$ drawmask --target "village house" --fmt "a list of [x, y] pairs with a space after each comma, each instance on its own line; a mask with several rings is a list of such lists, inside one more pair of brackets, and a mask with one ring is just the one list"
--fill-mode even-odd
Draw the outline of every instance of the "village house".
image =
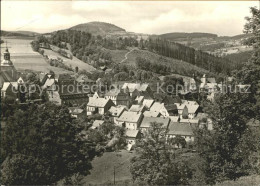
[[68, 110], [69, 108], [69, 112], [73, 118], [84, 118], [86, 115], [83, 109], [76, 107], [69, 107]]
[[188, 118], [191, 119], [195, 118], [198, 112], [199, 106], [200, 105], [194, 105], [188, 104], [187, 106], [186, 104], [188, 111]]
[[183, 138], [184, 138], [187, 143], [194, 142], [194, 137], [193, 128], [191, 124], [187, 123], [171, 122], [170, 122], [168, 131], [167, 136], [169, 138], [173, 138], [177, 136], [179, 136]]
[[153, 94], [153, 93], [149, 85], [150, 84], [144, 83], [143, 84], [137, 83], [124, 83], [124, 86], [123, 84], [122, 89], [124, 89], [128, 88], [128, 90], [130, 94], [131, 97], [144, 96], [146, 98], [151, 98]]
[[88, 102], [89, 98], [89, 96], [90, 92], [85, 90], [83, 91], [80, 86], [79, 88], [76, 84], [70, 84], [66, 85], [67, 84], [63, 85], [59, 85], [59, 90], [58, 88], [59, 94], [59, 96], [61, 100], [61, 104], [67, 104], [72, 105], [77, 104], [75, 105], [80, 105], [85, 102]]
[[141, 132], [140, 134], [139, 130], [126, 130], [125, 134], [126, 138], [127, 145], [127, 149], [129, 152], [132, 148], [132, 146], [136, 144], [136, 140], [140, 139], [141, 137]]
[[163, 103], [158, 102], [154, 102], [150, 109], [150, 111], [154, 111], [158, 112], [159, 111], [162, 117], [177, 116], [178, 114], [177, 106], [173, 104], [171, 105], [166, 105]]
[[178, 112], [179, 115], [181, 119], [184, 118], [184, 119], [188, 119], [189, 111], [188, 113], [188, 108], [185, 104], [181, 104], [177, 103], [175, 105], [177, 106]]
[[15, 99], [17, 98], [17, 94], [16, 92], [18, 87], [18, 83], [16, 82], [4, 82], [3, 86], [1, 90], [1, 97], [4, 98], [8, 98]]
[[123, 89], [119, 89], [115, 88], [116, 89], [113, 89], [106, 93], [105, 96], [106, 99], [111, 99], [115, 105], [123, 105], [129, 108], [131, 103], [131, 98], [129, 93], [124, 91]]
[[92, 129], [97, 129], [105, 122], [102, 120], [95, 120], [92, 125], [91, 128]]
[[153, 117], [144, 117], [142, 121], [140, 126], [140, 130], [144, 133], [146, 131], [151, 127], [151, 123], [155, 122], [156, 123], [162, 124], [162, 126], [161, 127], [166, 130], [167, 130], [168, 126], [169, 126], [170, 120], [169, 118], [155, 117], [157, 118]]
[[121, 105], [117, 105], [119, 106], [113, 106], [109, 109], [109, 113], [110, 113], [113, 119], [114, 123], [116, 123], [118, 118], [121, 116], [124, 111], [126, 111], [126, 107]]
[[117, 123], [116, 123], [117, 125], [125, 127], [126, 129], [137, 130], [139, 128], [141, 121], [143, 117], [143, 114], [141, 113], [126, 111], [124, 111], [122, 115], [117, 119]]
[[87, 105], [87, 115], [92, 115], [96, 113], [103, 115], [113, 106], [114, 106], [114, 104], [111, 99], [101, 98], [95, 98], [91, 97], [90, 96], [89, 101]]

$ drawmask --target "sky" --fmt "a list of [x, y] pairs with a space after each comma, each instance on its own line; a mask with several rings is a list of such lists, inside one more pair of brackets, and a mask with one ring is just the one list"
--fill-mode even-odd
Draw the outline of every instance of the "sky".
[[228, 36], [241, 34], [245, 23], [245, 17], [250, 15], [249, 7], [255, 6], [259, 6], [259, 1], [196, 1], [198, 2], [190, 1], [25, 1], [4, 1], [1, 1], [1, 29], [11, 31], [20, 30], [33, 31], [43, 33], [69, 28], [78, 24], [94, 21], [108, 22], [116, 25], [130, 32], [153, 34], [160, 34], [174, 32], [204, 32], [217, 34], [221, 36]]

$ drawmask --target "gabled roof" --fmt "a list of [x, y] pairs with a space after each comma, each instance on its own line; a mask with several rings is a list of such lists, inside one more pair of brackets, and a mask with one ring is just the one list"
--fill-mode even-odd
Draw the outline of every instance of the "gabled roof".
[[6, 91], [11, 84], [10, 82], [4, 82], [3, 86], [1, 90], [4, 91]]
[[134, 112], [139, 112], [143, 110], [144, 108], [144, 106], [142, 105], [132, 105], [130, 109], [128, 110]]
[[125, 137], [136, 138], [139, 132], [139, 130], [126, 130], [125, 134], [127, 136]]
[[193, 105], [187, 104], [189, 105], [186, 105], [188, 109], [188, 113], [191, 114], [192, 114], [196, 113], [197, 109], [198, 111], [199, 105]]
[[108, 102], [110, 101], [113, 102], [109, 99], [103, 98], [96, 98], [90, 97], [89, 100], [88, 104], [87, 105], [87, 106], [98, 107], [105, 107]]
[[170, 120], [169, 118], [155, 117], [144, 117], [142, 122], [140, 126], [140, 128], [149, 128], [153, 122], [164, 124], [162, 126], [162, 128], [168, 128], [169, 122], [170, 124]]
[[50, 87], [55, 84], [55, 79], [51, 78], [52, 79], [48, 78], [45, 82], [45, 85], [44, 83], [43, 88], [47, 88]]
[[117, 119], [117, 121], [126, 122], [134, 123], [138, 122], [141, 117], [142, 117], [142, 113], [128, 111], [124, 111], [122, 115]]
[[144, 114], [144, 117], [159, 117], [160, 116], [160, 112], [156, 111], [146, 111], [142, 114]]
[[118, 117], [127, 109], [123, 106], [112, 106], [109, 110], [109, 111], [112, 115], [113, 116]]
[[71, 114], [76, 115], [80, 114], [85, 110], [78, 108], [73, 108], [75, 109], [71, 110]]
[[171, 135], [180, 135], [189, 136], [193, 136], [193, 130], [190, 124], [186, 123], [171, 122], [169, 126], [169, 129], [168, 134]]
[[139, 103], [140, 103], [144, 100], [144, 96], [137, 96], [135, 100], [136, 101]]
[[154, 102], [152, 106], [150, 108], [151, 111], [160, 111], [160, 110], [165, 108], [163, 103], [158, 102]]
[[91, 128], [94, 129], [95, 129], [101, 126], [104, 122], [103, 120], [95, 120], [93, 123]]
[[149, 84], [143, 83], [144, 84], [136, 83], [124, 83], [123, 87], [121, 88], [124, 89], [127, 87], [128, 87], [129, 91], [129, 92], [133, 92], [135, 89], [139, 91], [146, 91], [149, 86]]
[[186, 105], [184, 104], [175, 103], [175, 105], [176, 105], [178, 110], [183, 110], [184, 109]]
[[154, 100], [150, 99], [152, 100], [148, 99], [144, 99], [143, 101], [143, 105], [147, 108], [150, 109], [154, 102]]

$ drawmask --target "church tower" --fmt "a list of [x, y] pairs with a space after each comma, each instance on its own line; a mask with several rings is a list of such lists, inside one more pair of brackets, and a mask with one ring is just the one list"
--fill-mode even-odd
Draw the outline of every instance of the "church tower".
[[1, 62], [0, 67], [0, 71], [5, 73], [8, 74], [9, 77], [14, 81], [16, 81], [17, 77], [17, 72], [11, 60], [11, 57], [8, 49], [7, 47], [4, 53], [3, 52], [3, 57], [4, 57], [2, 61]]

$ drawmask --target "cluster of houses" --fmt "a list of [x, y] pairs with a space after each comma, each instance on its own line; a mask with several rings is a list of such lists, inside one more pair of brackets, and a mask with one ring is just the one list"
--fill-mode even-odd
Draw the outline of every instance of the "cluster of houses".
[[[195, 101], [184, 100], [177, 96], [165, 96], [159, 100], [154, 98], [154, 93], [148, 83], [125, 83], [120, 87], [116, 85], [107, 92], [103, 93], [91, 90], [83, 90], [84, 85], [91, 87], [94, 85], [102, 85], [103, 83], [100, 78], [95, 81], [91, 80], [85, 75], [81, 75], [75, 76], [67, 74], [62, 74], [57, 76], [53, 73], [40, 73], [39, 76], [41, 89], [45, 90], [48, 96], [48, 100], [58, 105], [65, 104], [69, 105], [69, 111], [74, 118], [85, 117], [97, 114], [103, 115], [108, 114], [114, 124], [125, 128], [127, 140], [129, 145], [129, 150], [135, 144], [135, 140], [141, 137], [151, 126], [152, 122], [161, 123], [169, 138], [180, 136], [184, 138], [186, 142], [194, 142], [193, 128], [202, 124], [201, 119], [198, 115], [200, 108], [199, 104]], [[15, 87], [16, 90], [19, 85], [24, 84], [23, 78], [17, 76], [17, 72], [14, 67], [10, 59], [10, 54], [7, 49], [4, 55], [4, 59], [1, 63], [1, 72], [0, 76], [1, 92], [2, 97], [12, 96], [17, 97], [11, 93], [11, 88]], [[209, 87], [209, 90], [217, 85], [214, 78], [207, 78], [202, 76], [200, 88]], [[93, 123], [92, 128], [97, 129], [104, 121], [98, 120]], [[204, 124], [210, 129], [210, 121]], [[192, 87], [197, 83], [191, 80]]]
[[[162, 128], [166, 130], [168, 138], [173, 138], [177, 136], [183, 137], [187, 143], [192, 143], [194, 140], [193, 128], [205, 125], [211, 130], [212, 127], [210, 122], [203, 123], [197, 116], [200, 110], [199, 104], [196, 101], [182, 100], [178, 97], [166, 96], [161, 101], [157, 101], [152, 98], [149, 84], [131, 83], [125, 83], [120, 90], [116, 88], [111, 90], [104, 95], [100, 95], [96, 92], [91, 98], [90, 96], [86, 108], [86, 116], [97, 114], [103, 115], [108, 114], [115, 125], [126, 128], [126, 137], [128, 144], [128, 150], [135, 144], [136, 139], [140, 138], [151, 126], [153, 122], [162, 124]], [[98, 128], [99, 125], [93, 124], [94, 128]], [[97, 123], [101, 123], [99, 119]]]

